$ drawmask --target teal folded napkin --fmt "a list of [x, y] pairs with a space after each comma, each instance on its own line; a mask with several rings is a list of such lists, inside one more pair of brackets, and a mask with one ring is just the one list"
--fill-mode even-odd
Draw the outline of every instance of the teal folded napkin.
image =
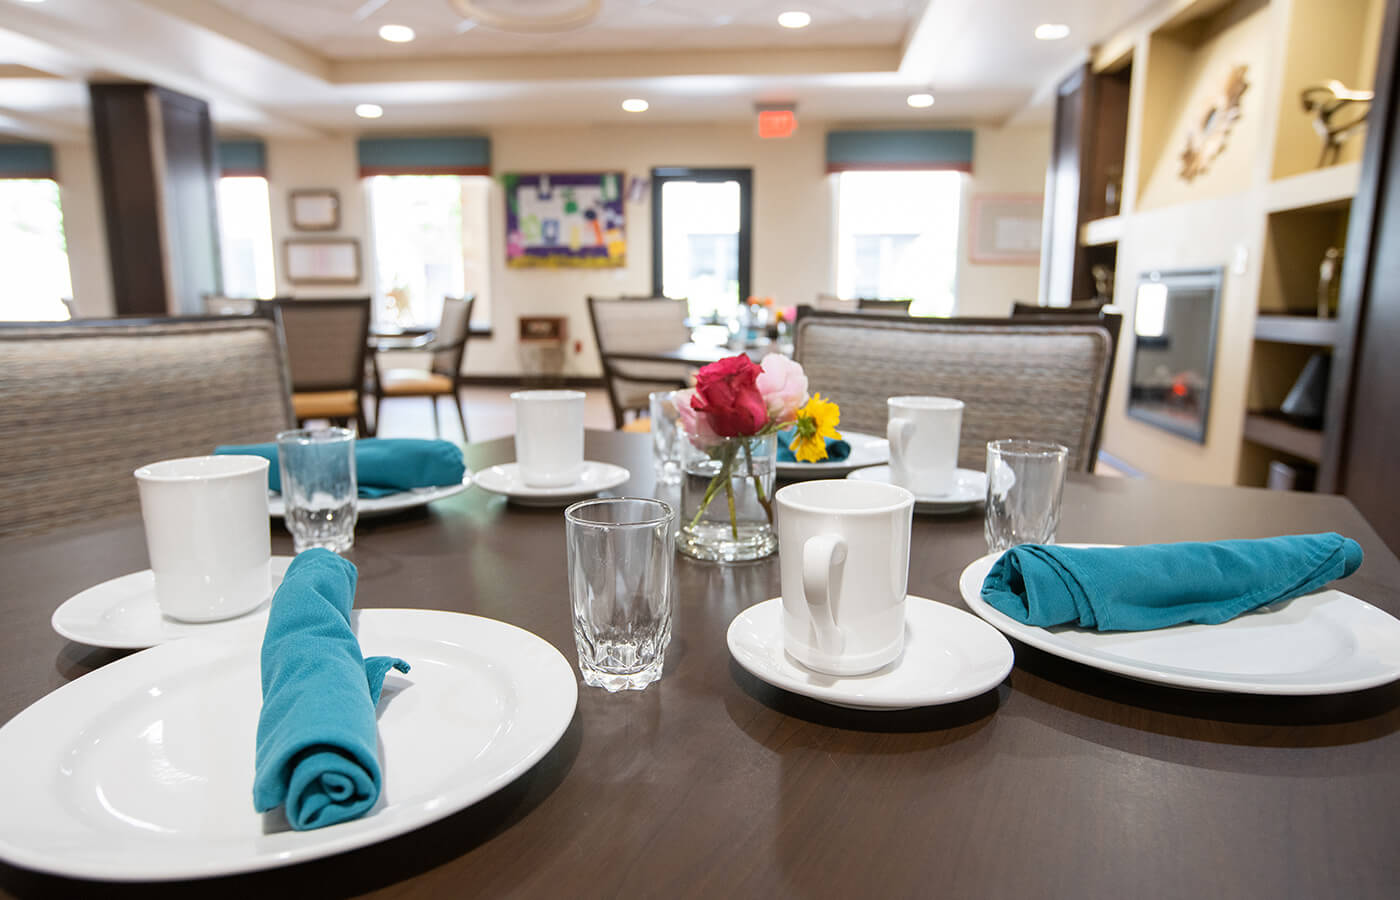
[[[795, 455], [789, 447], [796, 435], [796, 428], [790, 428], [777, 432], [777, 462], [792, 463], [797, 462]], [[850, 456], [851, 446], [846, 440], [826, 438], [827, 458], [819, 462], [838, 462], [846, 460]]]
[[1329, 582], [1353, 574], [1362, 562], [1362, 550], [1356, 542], [1333, 532], [1205, 543], [1194, 542], [1114, 548], [1074, 548], [1052, 545], [1021, 545], [1008, 550], [993, 566], [983, 583], [981, 595], [988, 604], [1018, 621], [1041, 627], [1072, 625], [1102, 631], [1126, 631], [1156, 629], [1184, 623], [1219, 624], [1258, 607], [1316, 591]]
[[[441, 440], [364, 438], [355, 441], [355, 455], [359, 496], [366, 498], [380, 497], [417, 488], [454, 485], [462, 482], [465, 470], [461, 448], [451, 443]], [[217, 455], [257, 455], [269, 460], [268, 478], [270, 490], [280, 492], [279, 462], [276, 442], [258, 444], [218, 446], [213, 453]]]
[[393, 657], [362, 658], [360, 647], [349, 623], [358, 573], [354, 565], [327, 550], [314, 548], [295, 557], [274, 596], [261, 652], [262, 706], [257, 730], [253, 798], [258, 813], [284, 806], [287, 820], [296, 831], [318, 828], [359, 817], [372, 808], [379, 797], [381, 774], [377, 752], [376, 708], [384, 679], [391, 668], [409, 672], [408, 663]]

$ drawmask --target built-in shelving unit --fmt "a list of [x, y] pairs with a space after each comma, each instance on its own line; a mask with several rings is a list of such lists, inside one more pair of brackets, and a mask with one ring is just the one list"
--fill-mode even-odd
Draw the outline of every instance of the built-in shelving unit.
[[1273, 213], [1295, 210], [1336, 208], [1348, 204], [1355, 195], [1359, 183], [1360, 163], [1344, 163], [1272, 181], [1268, 188], [1266, 206], [1268, 212]]
[[1089, 221], [1083, 224], [1080, 229], [1079, 241], [1082, 246], [1091, 247], [1114, 244], [1121, 238], [1123, 227], [1123, 221], [1120, 216], [1115, 215]]
[[1302, 316], [1280, 315], [1259, 315], [1255, 322], [1255, 340], [1323, 347], [1332, 347], [1336, 343], [1339, 327], [1337, 320]]
[[1283, 452], [1312, 464], [1320, 463], [1322, 457], [1323, 433], [1322, 429], [1309, 429], [1293, 423], [1279, 414], [1266, 412], [1252, 412], [1246, 415], [1244, 434], [1246, 439], [1263, 447]]

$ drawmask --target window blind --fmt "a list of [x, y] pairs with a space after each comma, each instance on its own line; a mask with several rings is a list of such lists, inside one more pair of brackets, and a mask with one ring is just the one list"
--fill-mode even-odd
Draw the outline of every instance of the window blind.
[[897, 170], [946, 170], [972, 172], [973, 131], [963, 129], [923, 129], [919, 130], [860, 130], [828, 132], [826, 139], [827, 172]]
[[222, 176], [252, 176], [267, 177], [265, 144], [259, 140], [228, 140], [218, 142], [218, 152]]
[[490, 141], [484, 137], [401, 137], [397, 138], [365, 138], [358, 141], [358, 158], [361, 177], [380, 175], [429, 175], [436, 174], [481, 175], [490, 174]]
[[54, 158], [53, 149], [49, 143], [0, 143], [0, 178], [25, 179], [55, 178]]

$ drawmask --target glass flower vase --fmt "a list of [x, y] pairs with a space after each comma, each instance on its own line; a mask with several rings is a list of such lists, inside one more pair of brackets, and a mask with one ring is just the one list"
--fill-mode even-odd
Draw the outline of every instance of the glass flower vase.
[[682, 441], [684, 451], [680, 527], [676, 544], [680, 552], [697, 559], [724, 562], [755, 560], [772, 554], [778, 548], [773, 518], [773, 492], [776, 469], [776, 436], [723, 438], [719, 443], [703, 449], [696, 447], [688, 438]]

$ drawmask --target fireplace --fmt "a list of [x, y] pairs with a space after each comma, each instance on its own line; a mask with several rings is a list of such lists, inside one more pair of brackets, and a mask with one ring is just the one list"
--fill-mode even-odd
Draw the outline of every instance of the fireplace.
[[1141, 277], [1137, 287], [1134, 318], [1134, 347], [1127, 415], [1204, 444], [1208, 418], [1223, 268], [1210, 269], [1150, 272]]

